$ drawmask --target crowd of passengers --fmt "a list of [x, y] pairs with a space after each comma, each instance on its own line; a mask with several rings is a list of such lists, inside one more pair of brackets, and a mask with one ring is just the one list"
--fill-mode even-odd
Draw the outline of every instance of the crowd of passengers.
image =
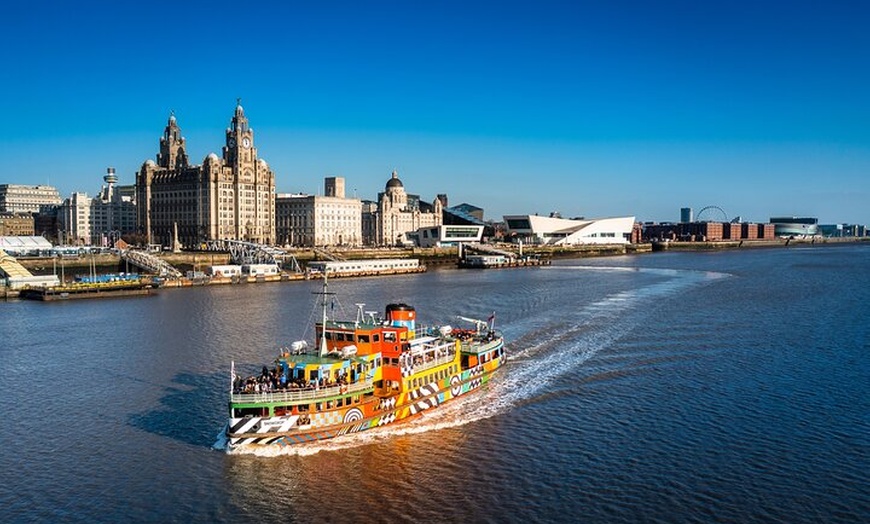
[[472, 341], [476, 339], [482, 339], [486, 341], [494, 340], [495, 336], [494, 332], [488, 330], [482, 338], [480, 333], [474, 330], [455, 329], [451, 334], [458, 339], [463, 342], [468, 342]]
[[333, 387], [334, 386], [347, 386], [349, 383], [347, 374], [340, 375], [336, 381], [330, 378], [321, 378], [317, 380], [305, 380], [301, 378], [295, 379], [287, 376], [278, 368], [271, 370], [264, 366], [260, 375], [254, 375], [244, 378], [237, 376], [233, 383], [233, 393], [253, 393], [276, 392]]

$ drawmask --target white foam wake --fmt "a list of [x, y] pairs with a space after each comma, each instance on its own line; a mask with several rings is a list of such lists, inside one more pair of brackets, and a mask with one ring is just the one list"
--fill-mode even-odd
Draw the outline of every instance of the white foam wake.
[[626, 271], [653, 274], [667, 279], [633, 289], [613, 293], [573, 311], [569, 308], [561, 308], [562, 316], [528, 324], [526, 332], [512, 333], [508, 340], [509, 362], [483, 390], [456, 399], [415, 419], [395, 425], [377, 428], [331, 440], [282, 447], [276, 446], [241, 450], [237, 453], [252, 453], [260, 456], [299, 455], [303, 456], [375, 443], [390, 438], [461, 426], [508, 412], [518, 403], [527, 401], [548, 390], [553, 381], [581, 365], [631, 331], [651, 304], [694, 287], [715, 281], [728, 275], [721, 273], [664, 269], [575, 266], [555, 266], [551, 269], [586, 271]]

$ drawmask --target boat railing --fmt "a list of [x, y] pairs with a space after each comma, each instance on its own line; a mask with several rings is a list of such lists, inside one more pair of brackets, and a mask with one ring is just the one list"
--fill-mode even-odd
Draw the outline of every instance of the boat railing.
[[498, 336], [491, 340], [483, 341], [474, 341], [470, 342], [464, 341], [461, 342], [461, 351], [468, 353], [482, 353], [490, 350], [502, 343], [502, 338]]
[[373, 391], [373, 381], [369, 379], [346, 385], [336, 385], [324, 387], [308, 387], [299, 389], [254, 393], [232, 393], [229, 400], [234, 403], [267, 403], [278, 402], [295, 403], [307, 400], [314, 400], [337, 396], [344, 394], [350, 394]]
[[414, 363], [413, 368], [415, 373], [422, 371], [445, 364], [452, 363], [455, 359], [455, 352], [451, 351], [450, 353], [444, 356], [438, 356], [431, 360], [426, 361], [425, 358], [422, 363], [418, 364]]

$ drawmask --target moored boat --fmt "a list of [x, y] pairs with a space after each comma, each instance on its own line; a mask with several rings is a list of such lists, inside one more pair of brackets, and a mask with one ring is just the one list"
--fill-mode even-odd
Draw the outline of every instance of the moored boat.
[[301, 340], [282, 350], [270, 366], [263, 366], [261, 373], [245, 378], [236, 375], [234, 364], [226, 438], [227, 451], [268, 446], [284, 446], [333, 438], [407, 420], [480, 388], [506, 360], [503, 336], [494, 329], [494, 313], [487, 321], [458, 317], [475, 325], [473, 329], [454, 329], [449, 326], [417, 329], [416, 309], [406, 304], [388, 304], [383, 319], [359, 305], [356, 318], [348, 321], [328, 319], [326, 313], [327, 284], [324, 279], [321, 321], [315, 324], [316, 344], [311, 346]]

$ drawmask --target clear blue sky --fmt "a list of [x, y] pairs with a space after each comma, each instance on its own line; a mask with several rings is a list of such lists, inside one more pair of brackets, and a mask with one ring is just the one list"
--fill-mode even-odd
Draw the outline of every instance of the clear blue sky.
[[374, 200], [395, 167], [407, 190], [431, 201], [437, 193], [448, 193], [451, 205], [465, 201], [483, 207], [489, 219], [505, 214], [562, 212], [563, 216], [605, 217], [632, 214], [640, 220], [678, 220], [680, 207], [720, 206], [730, 215], [760, 221], [775, 215], [815, 215], [823, 222], [870, 223], [870, 1], [626, 2], [291, 2], [16, 2], [4, 7], [3, 68], [0, 96], [5, 123], [0, 129], [0, 183], [51, 183], [67, 197], [73, 190], [96, 194], [107, 166], [116, 167], [121, 183], [132, 184], [141, 162], [154, 157], [170, 110], [175, 111], [193, 161], [199, 163], [210, 152], [219, 153], [238, 96], [255, 131], [259, 154], [274, 168], [279, 192], [319, 192], [324, 176], [345, 176], [349, 193]]

